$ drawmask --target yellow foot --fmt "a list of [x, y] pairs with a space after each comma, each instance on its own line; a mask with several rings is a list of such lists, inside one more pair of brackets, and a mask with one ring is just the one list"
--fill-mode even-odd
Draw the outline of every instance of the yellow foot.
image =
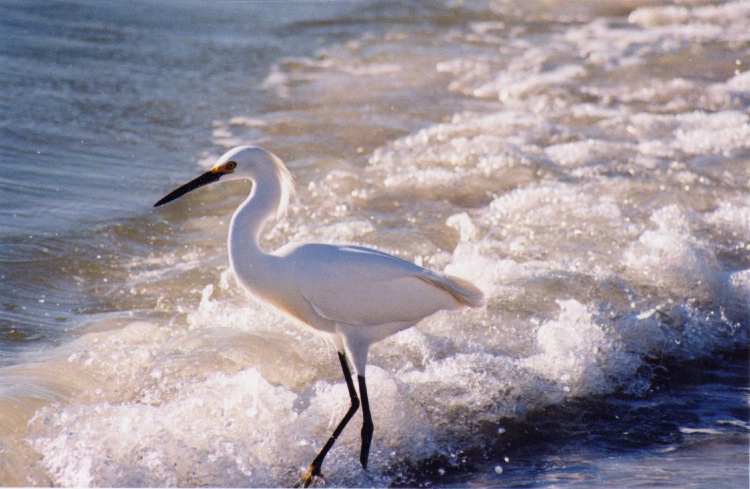
[[319, 478], [325, 483], [325, 479], [322, 475], [320, 470], [320, 466], [315, 465], [311, 465], [307, 471], [300, 481], [297, 482], [293, 487], [297, 488], [301, 487], [308, 488], [312, 483], [314, 479]]

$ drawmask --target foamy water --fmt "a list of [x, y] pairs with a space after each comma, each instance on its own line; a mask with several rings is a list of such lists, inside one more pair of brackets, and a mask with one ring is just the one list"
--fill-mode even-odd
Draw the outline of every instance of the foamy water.
[[[747, 481], [747, 459], [741, 456], [748, 437], [746, 356], [750, 321], [750, 112], [750, 2], [646, 6], [628, 0], [611, 4], [544, 2], [523, 6], [502, 3], [426, 6], [368, 3], [360, 10], [334, 9], [323, 19], [280, 22], [264, 34], [269, 43], [290, 33], [320, 46], [301, 56], [293, 48], [269, 49], [246, 83], [233, 71], [219, 112], [195, 108], [186, 119], [203, 116], [202, 142], [181, 142], [181, 131], [160, 132], [161, 120], [136, 137], [151, 141], [170, 138], [149, 160], [161, 162], [151, 179], [145, 163], [137, 171], [148, 183], [116, 189], [128, 207], [109, 213], [116, 222], [96, 221], [90, 235], [36, 238], [58, 272], [46, 286], [27, 279], [17, 263], [30, 263], [21, 232], [8, 238], [23, 259], [5, 261], [15, 290], [23, 285], [31, 292], [8, 300], [5, 319], [10, 329], [21, 306], [34, 318], [56, 313], [65, 327], [42, 346], [30, 340], [9, 351], [0, 382], [0, 479], [4, 484], [82, 486], [281, 486], [295, 483], [348, 407], [348, 394], [332, 347], [322, 338], [244, 296], [227, 267], [225, 240], [230, 214], [249, 189], [241, 184], [201, 189], [166, 209], [150, 210], [152, 202], [207, 167], [228, 147], [249, 143], [265, 146], [286, 161], [299, 187], [287, 219], [265, 230], [267, 250], [291, 240], [365, 244], [472, 281], [487, 294], [485, 309], [438, 314], [372, 347], [367, 375], [375, 429], [369, 472], [359, 467], [359, 415], [338, 441], [322, 467], [330, 486], [440, 485], [623, 486], [638, 475], [643, 483], [679, 487], [712, 486], [711, 470], [726, 471], [729, 488]], [[680, 407], [703, 386], [717, 384], [713, 414]], [[221, 58], [232, 38], [216, 38], [202, 32], [205, 56]], [[650, 403], [675, 412], [663, 417], [639, 414]], [[689, 472], [696, 459], [706, 461], [706, 471]], [[680, 372], [693, 369], [701, 380], [685, 380]], [[88, 307], [66, 307], [72, 294]], [[170, 146], [194, 162], [174, 160]], [[245, 92], [260, 103], [248, 106], [241, 100]], [[608, 410], [629, 421], [606, 420]], [[724, 381], [710, 377], [728, 368]]]

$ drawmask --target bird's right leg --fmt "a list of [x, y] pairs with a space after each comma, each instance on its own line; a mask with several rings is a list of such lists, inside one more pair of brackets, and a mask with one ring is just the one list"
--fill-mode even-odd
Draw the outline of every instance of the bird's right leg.
[[351, 400], [351, 404], [347, 412], [337, 426], [332, 435], [313, 461], [308, 470], [300, 482], [295, 487], [302, 485], [306, 488], [311, 484], [313, 479], [321, 476], [321, 467], [324, 459], [347, 424], [356, 412], [360, 405], [360, 401], [357, 395], [345, 354], [339, 350], [338, 354]]
[[358, 375], [358, 379], [363, 411], [363, 424], [361, 432], [361, 448], [360, 459], [362, 466], [365, 470], [367, 469], [369, 453], [371, 443], [374, 429], [373, 423], [370, 411], [365, 379], [364, 375]]

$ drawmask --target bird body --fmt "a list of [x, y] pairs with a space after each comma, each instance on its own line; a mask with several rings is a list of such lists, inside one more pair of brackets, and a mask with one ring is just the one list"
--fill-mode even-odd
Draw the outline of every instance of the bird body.
[[279, 158], [264, 149], [243, 145], [224, 154], [211, 170], [172, 192], [154, 205], [162, 205], [204, 185], [221, 180], [250, 180], [253, 184], [250, 194], [234, 213], [231, 221], [228, 242], [230, 264], [239, 283], [254, 296], [315, 330], [329, 334], [337, 348], [352, 402], [351, 407], [329, 441], [316, 458], [302, 481], [306, 487], [320, 472], [323, 459], [337, 437], [360, 405], [345, 358], [351, 361], [358, 379], [364, 414], [361, 461], [366, 469], [372, 428], [364, 378], [369, 345], [416, 324], [439, 310], [455, 310], [466, 306], [480, 307], [483, 301], [482, 292], [467, 281], [420, 267], [410, 262], [376, 250], [357, 246], [343, 246], [326, 244], [290, 243], [268, 254], [259, 246], [259, 237], [265, 223], [274, 216], [281, 217], [286, 211], [293, 188], [293, 178]]
[[367, 351], [369, 345], [415, 324], [424, 318], [442, 309], [458, 309], [473, 299], [466, 283], [462, 289], [451, 277], [424, 269], [409, 262], [375, 250], [361, 247], [295, 243], [287, 245], [272, 253], [251, 257], [231, 247], [232, 265], [239, 282], [255, 296], [316, 330], [334, 335], [334, 344], [358, 345], [358, 348], [346, 348], [346, 353], [354, 364], [355, 373], [364, 375]]

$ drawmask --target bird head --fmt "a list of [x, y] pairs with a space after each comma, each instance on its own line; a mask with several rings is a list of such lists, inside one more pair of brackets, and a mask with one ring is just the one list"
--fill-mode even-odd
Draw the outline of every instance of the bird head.
[[282, 198], [280, 200], [280, 206], [285, 211], [286, 205], [293, 190], [293, 183], [291, 175], [278, 157], [262, 148], [250, 146], [239, 146], [229, 151], [220, 157], [212, 168], [200, 176], [176, 189], [157, 202], [153, 207], [158, 207], [174, 200], [197, 188], [220, 181], [239, 180], [250, 180], [254, 181], [265, 172], [269, 172], [281, 187]]

